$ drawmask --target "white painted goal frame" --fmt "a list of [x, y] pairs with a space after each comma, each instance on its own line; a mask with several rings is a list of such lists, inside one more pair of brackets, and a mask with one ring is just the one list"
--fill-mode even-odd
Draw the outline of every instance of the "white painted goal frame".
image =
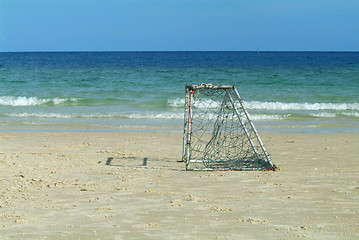
[[198, 85], [186, 85], [183, 144], [182, 160], [186, 165], [186, 170], [235, 170], [239, 171], [250, 170], [274, 170], [275, 168], [268, 153], [261, 140], [258, 133], [245, 108], [242, 100], [235, 86], [223, 85], [202, 84]]

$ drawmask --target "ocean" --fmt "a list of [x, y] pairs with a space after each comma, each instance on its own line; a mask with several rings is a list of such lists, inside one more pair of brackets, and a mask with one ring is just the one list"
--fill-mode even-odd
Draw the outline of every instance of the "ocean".
[[207, 83], [236, 86], [255, 125], [261, 132], [359, 132], [359, 52], [23, 52], [9, 53], [1, 52], [0, 57], [0, 131], [162, 131], [182, 131], [184, 107], [185, 85]]

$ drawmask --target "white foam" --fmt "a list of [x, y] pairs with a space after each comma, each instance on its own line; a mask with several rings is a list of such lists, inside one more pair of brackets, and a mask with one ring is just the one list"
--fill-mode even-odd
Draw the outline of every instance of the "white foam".
[[67, 114], [53, 113], [33, 113], [24, 112], [20, 113], [12, 113], [8, 114], [4, 113], [3, 116], [22, 118], [53, 118], [62, 119], [85, 118], [118, 118], [141, 119], [183, 119], [183, 113], [175, 113], [171, 112], [155, 113], [146, 112], [140, 113], [107, 113], [101, 114], [71, 113]]
[[359, 112], [343, 112], [342, 114], [346, 116], [353, 117], [358, 117], [359, 119]]
[[[127, 118], [134, 119], [183, 119], [183, 113], [176, 113], [170, 112], [172, 113], [134, 113], [126, 115], [123, 115]], [[251, 114], [250, 117], [251, 120], [281, 120], [285, 119], [285, 118], [290, 115], [277, 115], [269, 114], [271, 115], [261, 114]], [[215, 115], [211, 115], [207, 118], [210, 119], [215, 119], [216, 117]]]
[[[193, 107], [201, 109], [213, 109], [218, 108], [221, 106], [221, 102], [220, 101], [216, 101], [209, 99], [201, 99], [203, 100], [196, 101], [196, 102], [193, 106]], [[168, 100], [169, 107], [180, 108], [184, 108], [185, 104], [185, 100], [183, 99], [172, 99]]]
[[324, 118], [332, 118], [336, 117], [336, 114], [335, 113], [323, 112], [319, 112], [321, 113], [317, 113], [309, 114], [310, 116]]
[[185, 100], [182, 98], [177, 98], [175, 99], [168, 99], [168, 104], [170, 107], [179, 108], [183, 108], [185, 105]]
[[294, 103], [272, 102], [268, 102], [252, 101], [250, 102], [245, 102], [244, 104], [246, 108], [254, 110], [335, 110], [339, 111], [344, 110], [359, 110], [359, 103]]
[[[346, 110], [359, 110], [359, 103], [295, 103], [273, 102], [250, 101], [243, 103], [246, 109], [253, 110], [335, 110], [339, 111]], [[217, 101], [209, 100], [204, 100], [195, 106], [201, 108], [216, 108], [220, 106], [221, 102]], [[172, 99], [168, 100], [169, 106], [175, 108], [184, 107], [186, 100], [177, 98], [178, 99]]]
[[25, 113], [19, 113], [3, 114], [9, 117], [30, 118], [28, 117], [39, 118], [56, 118], [69, 119], [75, 117], [71, 114], [67, 114], [49, 113], [29, 113], [23, 112]]
[[0, 106], [33, 106], [42, 105], [47, 103], [51, 103], [55, 105], [58, 105], [63, 103], [67, 101], [70, 101], [75, 102], [79, 100], [78, 98], [69, 98], [71, 99], [63, 98], [57, 98], [59, 97], [53, 98], [44, 98], [30, 97], [20, 96], [16, 97], [12, 96], [4, 96], [0, 97]]
[[285, 118], [290, 115], [281, 116], [283, 115], [274, 115], [258, 114], [250, 114], [249, 118], [254, 121], [259, 120], [281, 120], [285, 119]]
[[164, 113], [153, 113], [147, 112], [145, 113], [135, 113], [124, 115], [126, 118], [135, 119], [183, 119], [183, 113], [176, 113], [170, 112]]

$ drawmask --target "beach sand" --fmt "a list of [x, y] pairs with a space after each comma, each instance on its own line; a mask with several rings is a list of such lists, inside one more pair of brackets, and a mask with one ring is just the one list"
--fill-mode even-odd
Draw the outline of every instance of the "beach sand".
[[258, 172], [214, 171], [185, 171], [184, 163], [176, 162], [181, 159], [182, 133], [156, 133], [150, 132], [120, 133], [58, 132], [19, 132], [0, 134], [0, 239], [294, 239], [298, 238], [315, 239], [359, 239], [359, 134], [288, 134], [282, 133], [260, 134], [274, 163], [280, 167], [280, 171]]

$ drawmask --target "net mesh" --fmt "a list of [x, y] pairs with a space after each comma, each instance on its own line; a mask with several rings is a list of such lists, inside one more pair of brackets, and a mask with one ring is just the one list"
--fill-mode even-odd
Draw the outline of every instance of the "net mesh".
[[273, 167], [269, 157], [261, 142], [252, 122], [251, 122], [238, 94], [234, 88], [206, 87], [195, 88], [191, 87], [186, 88], [185, 134], [184, 135], [184, 146], [183, 157], [186, 163], [187, 170], [267, 170]]

